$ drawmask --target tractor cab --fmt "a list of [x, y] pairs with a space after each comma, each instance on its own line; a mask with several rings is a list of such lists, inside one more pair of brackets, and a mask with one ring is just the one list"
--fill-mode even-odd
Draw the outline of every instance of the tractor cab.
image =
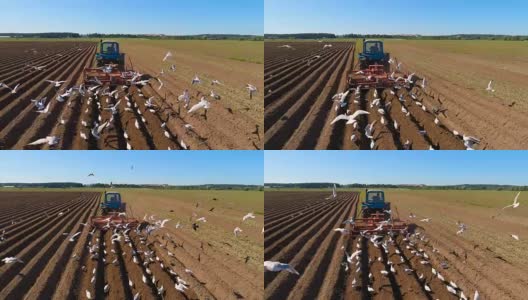
[[105, 204], [110, 205], [108, 206], [116, 205], [120, 205], [121, 201], [121, 197], [119, 193], [115, 192], [108, 192], [106, 193], [105, 194]]
[[120, 47], [119, 42], [106, 40], [106, 41], [101, 40], [100, 42], [99, 51], [96, 55], [97, 66], [99, 67], [103, 66], [107, 64], [116, 64], [120, 67], [124, 67], [125, 58], [125, 54], [120, 52]]
[[382, 213], [384, 209], [385, 210], [390, 210], [390, 203], [385, 201], [384, 192], [380, 190], [366, 190], [365, 202], [362, 203], [363, 215], [367, 216], [373, 213], [378, 212]]
[[101, 43], [100, 48], [100, 53], [105, 54], [110, 54], [119, 53], [119, 45], [117, 42], [109, 41], [105, 41]]
[[104, 200], [101, 204], [101, 208], [103, 212], [103, 214], [105, 214], [109, 212], [121, 212], [125, 211], [124, 208], [124, 203], [122, 202], [120, 193], [116, 192], [105, 192], [104, 196]]
[[370, 66], [375, 65], [382, 65], [387, 72], [390, 66], [388, 62], [390, 55], [384, 52], [384, 45], [383, 41], [379, 40], [363, 40], [363, 52], [359, 54], [359, 58], [361, 69], [366, 69]]
[[384, 55], [383, 42], [375, 40], [368, 40], [364, 42], [363, 47], [363, 53], [372, 57], [378, 57], [383, 58]]

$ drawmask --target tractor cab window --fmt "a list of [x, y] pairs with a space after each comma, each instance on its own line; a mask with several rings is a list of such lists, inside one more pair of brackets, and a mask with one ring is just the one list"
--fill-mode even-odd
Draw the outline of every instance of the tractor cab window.
[[102, 48], [102, 52], [105, 53], [116, 53], [117, 51], [117, 49], [115, 43], [103, 43]]
[[381, 192], [369, 192], [367, 195], [367, 202], [378, 202], [383, 201], [383, 193]]
[[366, 42], [365, 44], [365, 48], [367, 53], [378, 53], [382, 51], [382, 49], [381, 42]]
[[116, 194], [107, 194], [106, 197], [106, 202], [110, 202], [111, 203], [115, 202], [119, 202], [119, 196]]

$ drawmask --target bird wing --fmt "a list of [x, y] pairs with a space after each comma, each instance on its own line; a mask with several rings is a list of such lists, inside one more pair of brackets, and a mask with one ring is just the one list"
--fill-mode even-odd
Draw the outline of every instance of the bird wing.
[[41, 138], [43, 139], [39, 139], [27, 145], [37, 145], [44, 144], [48, 142], [47, 138]]
[[51, 102], [49, 102], [46, 106], [44, 110], [40, 111], [36, 111], [39, 113], [48, 113], [50, 106]]
[[97, 133], [100, 134], [104, 128], [108, 125], [108, 121], [104, 123], [97, 128]]
[[343, 114], [339, 115], [331, 122], [331, 126], [332, 125], [338, 121], [341, 120], [349, 120], [350, 116]]
[[362, 110], [358, 110], [354, 112], [350, 117], [350, 118], [355, 119], [359, 116], [361, 115], [370, 114], [369, 112]]
[[514, 200], [514, 204], [517, 204], [518, 202], [518, 198], [520, 194], [520, 193], [519, 191]]
[[192, 107], [191, 108], [188, 112], [189, 113], [193, 113], [201, 108], [202, 108], [206, 105], [204, 104], [206, 103], [200, 102], [196, 104]]

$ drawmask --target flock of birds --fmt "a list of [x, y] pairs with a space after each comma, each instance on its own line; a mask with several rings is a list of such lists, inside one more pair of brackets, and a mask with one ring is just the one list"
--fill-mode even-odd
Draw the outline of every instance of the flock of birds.
[[[514, 198], [513, 203], [502, 208], [502, 210], [509, 208], [510, 208], [514, 209], [519, 207], [520, 205], [519, 200], [518, 200], [521, 193], [522, 192], [518, 192]], [[460, 221], [456, 221], [456, 223], [458, 230], [456, 231], [456, 235], [460, 235], [464, 233], [468, 228], [468, 226]], [[513, 233], [509, 234], [514, 240], [519, 241], [520, 239], [518, 235]], [[430, 223], [429, 222], [433, 219], [429, 217], [428, 217], [420, 220], [420, 222]], [[412, 219], [417, 217], [415, 214], [411, 212], [408, 217]]]
[[[199, 103], [194, 106], [190, 109], [191, 113], [203, 108], [207, 110], [211, 106], [207, 99], [207, 95], [202, 95], [200, 99]], [[185, 105], [185, 108], [188, 108], [190, 100], [189, 90], [185, 89], [183, 94], [177, 97], [179, 101], [184, 101]], [[257, 86], [249, 83], [244, 86], [248, 93], [250, 100], [252, 99], [254, 94], [258, 92]], [[191, 81], [191, 86], [197, 85], [202, 83], [204, 81], [198, 76], [200, 75], [195, 74]], [[211, 88], [209, 95], [212, 98], [219, 101], [222, 97]], [[157, 79], [160, 84], [159, 91], [163, 85], [163, 83], [159, 77], [164, 76], [165, 72], [163, 66], [161, 70]], [[162, 62], [167, 62], [172, 56], [173, 58], [172, 52], [168, 51], [163, 58]], [[224, 84], [215, 78], [211, 82], [211, 86], [221, 86]], [[170, 72], [175, 72], [177, 67], [173, 64], [169, 68]], [[198, 92], [198, 97], [202, 94]]]
[[[91, 106], [93, 102], [96, 106], [96, 116], [93, 122], [86, 121], [85, 118], [90, 118], [93, 112], [88, 107], [82, 112], [81, 123], [84, 129], [80, 129], [79, 136], [86, 141], [92, 136], [95, 140], [99, 140], [103, 131], [115, 128], [115, 122], [116, 116], [124, 112], [135, 113], [139, 114], [139, 119], [136, 118], [134, 125], [139, 131], [141, 127], [140, 124], [148, 124], [143, 113], [157, 113], [159, 106], [153, 101], [157, 98], [155, 96], [145, 99], [145, 108], [144, 112], [141, 111], [139, 105], [131, 100], [132, 94], [128, 89], [132, 86], [146, 86], [150, 80], [142, 80], [143, 73], [135, 72], [133, 77], [128, 84], [111, 91], [110, 87], [104, 85], [96, 78], [94, 78], [95, 85], [90, 87], [83, 85], [73, 86], [66, 90], [61, 88], [67, 81], [45, 80], [59, 90], [55, 99], [57, 103], [63, 103], [67, 101], [67, 107], [71, 107], [75, 98], [74, 95], [77, 94], [83, 97], [87, 96], [87, 104]], [[47, 96], [39, 99], [31, 99], [35, 107], [35, 112], [42, 114], [49, 114], [52, 101], [47, 99]], [[56, 146], [60, 141], [60, 137], [56, 136], [48, 136], [36, 140], [28, 144], [28, 146], [47, 144], [50, 146]], [[123, 137], [126, 141], [128, 151], [132, 149], [129, 133], [124, 128], [123, 133]], [[112, 113], [109, 119], [103, 121], [102, 116], [102, 111], [108, 111]], [[65, 126], [67, 121], [61, 116], [58, 121], [60, 125]], [[181, 138], [179, 144], [183, 149], [187, 149], [185, 142]], [[165, 122], [162, 127], [167, 138], [173, 139], [164, 128]], [[121, 105], [120, 97], [124, 98], [127, 101]], [[192, 129], [192, 126], [185, 124], [185, 129]], [[114, 98], [117, 102], [113, 104], [109, 102]], [[144, 95], [139, 91], [138, 96], [144, 98]], [[190, 113], [197, 111], [197, 109], [193, 109]], [[106, 108], [102, 105], [106, 101]]]
[[[406, 236], [402, 240], [412, 256], [407, 259], [407, 262], [416, 257], [421, 265], [431, 267], [431, 274], [416, 273], [417, 271], [407, 264], [400, 250], [395, 248], [394, 253], [400, 257], [400, 263], [394, 263], [389, 259], [385, 267], [380, 271], [381, 275], [385, 277], [392, 273], [398, 272], [395, 266], [399, 266], [403, 265], [403, 273], [410, 275], [416, 274], [426, 293], [432, 293], [430, 282], [437, 279], [441, 281], [445, 286], [448, 292], [458, 297], [462, 300], [468, 300], [468, 298], [454, 281], [447, 281], [443, 275], [430, 264], [430, 255], [423, 249], [417, 246], [419, 242], [429, 243], [424, 233], [417, 232], [411, 233], [404, 230], [401, 232]], [[351, 269], [350, 265], [355, 264], [355, 269], [352, 286], [357, 289], [361, 288], [357, 281], [356, 276], [361, 275], [362, 263], [360, 256], [362, 252], [360, 240], [365, 239], [371, 242], [374, 247], [380, 249], [386, 253], [387, 257], [392, 256], [389, 252], [389, 245], [395, 245], [394, 233], [390, 232], [386, 235], [376, 234], [382, 230], [383, 226], [392, 222], [392, 211], [383, 211], [389, 215], [389, 219], [379, 223], [377, 228], [370, 231], [366, 230], [360, 232], [359, 240], [356, 244], [356, 251], [350, 255], [346, 252], [344, 244], [341, 248], [344, 252], [346, 260], [342, 265], [347, 273]], [[290, 264], [277, 261], [264, 261], [264, 271], [277, 272], [285, 271], [299, 276], [301, 274]], [[458, 220], [456, 223], [458, 229], [455, 235], [461, 235], [467, 230], [468, 226]], [[509, 208], [515, 209], [520, 206], [518, 199], [521, 192], [518, 192], [513, 201], [513, 203], [502, 208], [502, 210]], [[376, 292], [372, 286], [374, 276], [371, 272], [367, 275], [369, 281], [367, 285], [368, 292], [372, 293]], [[350, 234], [350, 230], [341, 227], [332, 230], [344, 235]], [[331, 195], [324, 200], [335, 199], [337, 196], [335, 183]], [[342, 224], [355, 225], [355, 217], [353, 216], [349, 219], [345, 220]], [[368, 257], [368, 269], [376, 262], [375, 258]], [[420, 222], [430, 223], [432, 218], [427, 217], [420, 219]], [[480, 299], [479, 291], [475, 291], [473, 300]], [[518, 241], [520, 239], [518, 235], [514, 234], [510, 234], [512, 238]], [[412, 211], [409, 215], [410, 219], [418, 218]], [[440, 253], [438, 249], [432, 247], [433, 254]], [[442, 261], [441, 266], [447, 269], [447, 263]], [[381, 262], [383, 261], [381, 256], [376, 259]]]
[[[106, 224], [100, 229], [111, 232], [111, 254], [106, 250], [108, 246], [106, 241], [102, 241], [95, 236], [96, 227], [87, 233], [90, 238], [87, 246], [90, 260], [95, 261], [102, 261], [105, 266], [110, 265], [119, 266], [115, 244], [127, 245], [130, 249], [131, 260], [134, 264], [138, 265], [142, 264], [146, 274], [141, 275], [143, 284], [155, 286], [159, 296], [163, 297], [166, 292], [166, 288], [155, 277], [150, 266], [152, 264], [158, 264], [161, 269], [167, 271], [174, 282], [174, 288], [181, 293], [185, 294], [190, 285], [162, 259], [156, 254], [156, 250], [152, 247], [155, 243], [148, 240], [149, 236], [153, 236], [153, 234], [163, 228], [167, 228], [167, 223], [172, 219], [157, 219], [154, 214], [149, 217], [146, 213], [140, 226], [134, 227], [131, 223], [121, 222], [114, 222], [112, 216], [102, 220]], [[23, 263], [25, 262], [16, 257], [6, 257], [1, 260], [4, 264]], [[72, 234], [64, 233], [63, 234], [69, 242], [75, 242], [82, 232], [80, 231]], [[161, 249], [171, 258], [175, 258], [177, 256], [167, 249], [167, 244], [164, 245], [160, 242], [158, 242]], [[198, 229], [197, 222], [207, 223], [206, 217], [197, 217], [191, 228], [196, 231]], [[255, 219], [255, 215], [251, 212], [244, 215], [241, 219], [241, 223], [247, 222], [248, 220]], [[85, 295], [87, 299], [95, 299], [95, 291], [92, 289], [85, 289]], [[95, 266], [91, 271], [90, 283], [95, 285], [96, 279], [97, 267]], [[134, 231], [140, 243], [135, 245], [133, 239], [129, 234]], [[129, 278], [128, 282], [130, 289], [136, 289], [136, 283]], [[234, 235], [238, 238], [242, 230], [237, 226], [234, 230]], [[110, 289], [109, 283], [105, 283], [103, 290], [105, 294], [109, 293]], [[174, 226], [178, 231], [185, 227], [178, 221]], [[71, 256], [75, 261], [80, 262], [80, 257], [75, 253]], [[128, 251], [121, 247], [121, 256], [126, 257]], [[141, 298], [140, 292], [136, 292], [133, 299], [138, 300]], [[189, 276], [194, 276], [192, 270], [186, 268], [185, 271]], [[79, 266], [84, 273], [88, 271], [86, 265]], [[126, 218], [126, 212], [118, 213], [118, 217]], [[58, 217], [65, 216], [65, 212], [60, 211]], [[84, 227], [89, 226], [89, 223], [79, 223]], [[166, 236], [173, 241], [170, 235], [166, 232]], [[4, 239], [5, 230], [0, 238]], [[88, 176], [94, 176], [92, 172]], [[108, 256], [114, 255], [113, 259]], [[95, 242], [91, 241], [95, 237]]]
[[[139, 72], [133, 72], [133, 78], [124, 85], [112, 91], [95, 76], [89, 83], [94, 86], [89, 87], [83, 84], [62, 88], [68, 81], [56, 80], [44, 80], [53, 85], [57, 92], [54, 100], [59, 103], [67, 102], [67, 106], [71, 107], [77, 93], [82, 97], [88, 96], [87, 104], [96, 103], [98, 111], [95, 121], [89, 122], [82, 119], [81, 123], [85, 129], [79, 132], [79, 136], [86, 141], [91, 137], [99, 140], [104, 130], [110, 130], [115, 127], [115, 117], [122, 112], [123, 106], [120, 99], [123, 95], [126, 101], [125, 112], [136, 113], [140, 116], [135, 122], [135, 126], [139, 131], [142, 124], [148, 123], [142, 113], [157, 113], [161, 106], [154, 102], [158, 98], [154, 96], [145, 100], [145, 112], [141, 111], [137, 103], [131, 101], [132, 93], [128, 92], [131, 86], [143, 87], [148, 84], [152, 85], [150, 79], [143, 79], [144, 75]], [[177, 96], [177, 100], [184, 102], [184, 107], [190, 116], [203, 110], [206, 114], [212, 104], [206, 99], [209, 95], [212, 99], [220, 100], [221, 96], [212, 89], [208, 96], [197, 92], [197, 98], [201, 99], [195, 104], [191, 105], [192, 96], [186, 88], [181, 95]], [[53, 99], [44, 98], [31, 99], [36, 113], [44, 115], [49, 114]], [[32, 146], [46, 144], [50, 146], [57, 146], [61, 140], [59, 136], [47, 136], [29, 143], [28, 146]], [[256, 86], [248, 83], [245, 88], [251, 100], [258, 91]], [[0, 89], [5, 88], [10, 90], [11, 94], [17, 94], [20, 83], [12, 88], [5, 84], [0, 82]], [[163, 68], [155, 80], [159, 82], [158, 91], [165, 85], [161, 79], [165, 73]], [[128, 150], [134, 150], [129, 142], [130, 138], [125, 129], [123, 135]], [[101, 111], [109, 111], [113, 114], [108, 120], [102, 121]], [[204, 81], [196, 74], [191, 81], [191, 85], [198, 85]], [[172, 140], [172, 135], [166, 130], [167, 122], [163, 122], [162, 127], [165, 137]], [[223, 85], [219, 80], [213, 79], [210, 86], [219, 86]], [[189, 148], [181, 138], [178, 142], [183, 149]], [[169, 50], [162, 61], [165, 62], [173, 55]], [[57, 122], [61, 125], [66, 125], [66, 120], [61, 116]], [[195, 128], [190, 124], [184, 124], [186, 132]], [[172, 72], [176, 72], [176, 67], [173, 63], [168, 69]], [[112, 66], [105, 66], [101, 69], [108, 71], [112, 71]], [[88, 107], [83, 113], [89, 116], [91, 111]], [[116, 100], [116, 104], [109, 104], [112, 97]], [[43, 70], [46, 66], [39, 66], [36, 70]], [[103, 99], [107, 105], [103, 107]], [[140, 90], [139, 96], [144, 97]], [[172, 150], [169, 146], [168, 150]]]
[[[336, 112], [340, 108], [348, 107], [347, 98], [350, 92], [355, 92], [356, 98], [353, 103], [359, 104], [360, 98], [360, 92], [361, 86], [356, 89], [348, 89], [347, 91], [339, 93], [333, 96], [331, 100], [338, 102], [335, 108]], [[341, 120], [346, 120], [348, 125], [353, 125], [357, 130], [357, 123], [356, 118], [369, 113], [363, 110], [357, 110], [352, 114], [348, 109], [345, 114], [340, 114], [333, 120], [331, 124]], [[390, 103], [387, 103], [385, 107], [380, 106], [380, 99], [375, 90], [374, 99], [370, 105], [378, 107], [378, 111], [380, 115], [380, 123], [384, 126], [390, 126], [384, 116], [390, 109]], [[453, 135], [462, 139], [467, 150], [474, 150], [477, 145], [481, 142], [478, 138], [472, 136], [461, 134], [456, 130], [452, 130]], [[396, 82], [402, 82], [406, 84], [417, 84], [414, 72], [406, 77], [395, 77], [395, 71], [390, 75], [390, 79]], [[375, 150], [376, 146], [375, 140], [372, 135], [376, 121], [365, 128], [365, 136], [370, 139], [370, 148]], [[403, 93], [397, 94], [397, 91], [403, 87], [396, 84], [394, 89], [390, 90], [390, 93], [398, 98], [402, 103], [406, 102]], [[428, 111], [426, 105], [418, 99], [417, 95], [411, 92], [410, 95], [413, 99], [411, 102], [421, 107], [423, 111]], [[396, 71], [401, 71], [402, 67], [402, 63], [391, 58], [389, 61], [390, 64], [395, 66]], [[489, 81], [486, 91], [493, 93], [496, 90], [492, 87], [493, 81]], [[421, 81], [420, 87], [425, 90], [428, 85], [425, 76]], [[407, 140], [402, 147], [407, 150], [412, 147], [412, 141]], [[286, 44], [277, 47], [293, 50], [297, 50], [293, 46]], [[359, 140], [358, 134], [352, 134], [351, 141], [357, 143]], [[406, 108], [402, 106], [402, 112], [406, 117], [410, 117], [410, 113]], [[308, 66], [310, 66], [311, 61], [322, 57], [319, 55], [308, 59]], [[392, 125], [395, 130], [399, 130], [399, 125], [395, 120]], [[437, 126], [441, 126], [441, 122], [436, 116], [434, 122]], [[332, 44], [324, 44], [323, 49], [332, 48]], [[419, 130], [421, 135], [428, 133], [424, 130]], [[433, 107], [431, 111], [436, 114], [438, 110]], [[430, 145], [429, 150], [435, 150], [434, 146]], [[365, 74], [361, 70], [355, 74]], [[324, 41], [318, 41], [320, 44]]]
[[[410, 117], [411, 113], [403, 104], [407, 103], [404, 93], [399, 91], [405, 86], [409, 86], [416, 84], [415, 73], [410, 74], [406, 77], [395, 77], [395, 71], [388, 77], [395, 82], [394, 89], [387, 90], [393, 97], [398, 99], [401, 103], [401, 113], [406, 117]], [[383, 105], [377, 89], [374, 89], [373, 100], [367, 104], [372, 108], [376, 108], [379, 115], [379, 123], [383, 126], [390, 126], [396, 131], [400, 130], [400, 124], [394, 119], [391, 124], [385, 116], [390, 113], [392, 102], [387, 102]], [[356, 88], [352, 88], [334, 95], [331, 100], [336, 102], [335, 111], [347, 108], [349, 104], [348, 99], [349, 94], [353, 92], [355, 96], [353, 101], [355, 105], [360, 105], [361, 99], [361, 85]], [[362, 115], [370, 115], [371, 113], [367, 111], [359, 109], [352, 113], [348, 108], [345, 113], [339, 115], [331, 121], [331, 126], [339, 121], [346, 121], [346, 125], [352, 125], [355, 130], [359, 130], [357, 118]], [[455, 137], [462, 139], [467, 150], [474, 150], [476, 146], [480, 143], [480, 139], [469, 135], [461, 134], [454, 129], [452, 132]], [[371, 150], [377, 148], [375, 135], [377, 120], [365, 126], [363, 134], [370, 141], [369, 145]], [[434, 107], [428, 108], [418, 97], [413, 91], [408, 92], [412, 99], [409, 105], [414, 105], [419, 106], [425, 113], [430, 111], [436, 115], [439, 113], [440, 109]], [[352, 142], [359, 143], [360, 131], [352, 134], [350, 138]], [[403, 145], [404, 150], [410, 150], [413, 142], [407, 139]], [[422, 78], [420, 88], [426, 89], [426, 79]], [[440, 120], [435, 116], [434, 123], [438, 126], [442, 126]], [[423, 136], [428, 133], [422, 129], [418, 133]], [[435, 150], [435, 146], [429, 144], [429, 150]], [[397, 64], [397, 69], [401, 69], [401, 62]], [[356, 74], [361, 74], [364, 72], [359, 70]], [[396, 62], [391, 59], [391, 63], [396, 64]]]

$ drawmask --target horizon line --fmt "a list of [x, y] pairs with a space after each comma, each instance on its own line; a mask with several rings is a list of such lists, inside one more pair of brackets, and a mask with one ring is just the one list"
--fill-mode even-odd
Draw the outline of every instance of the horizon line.
[[397, 185], [404, 186], [402, 185], [417, 186], [447, 186], [470, 185], [485, 185], [506, 186], [510, 186], [521, 187], [528, 186], [528, 182], [526, 185], [508, 184], [481, 183], [468, 183], [446, 184], [435, 184], [413, 183], [343, 183], [345, 184], [334, 182], [286, 182], [288, 183], [280, 182], [268, 182], [263, 185], [274, 184], [330, 184], [349, 185], [353, 185], [357, 184], [364, 185]]
[[338, 34], [340, 33], [322, 32], [294, 32], [290, 33], [264, 33], [264, 35], [288, 35], [311, 34], [332, 34], [337, 36], [350, 35], [366, 35], [364, 36], [373, 35], [389, 35], [396, 36], [400, 35], [417, 36], [447, 36], [468, 35], [478, 35], [501, 36], [528, 36], [528, 33], [522, 34], [503, 34], [481, 33], [465, 33], [443, 34], [429, 34], [407, 33], [346, 33]]

